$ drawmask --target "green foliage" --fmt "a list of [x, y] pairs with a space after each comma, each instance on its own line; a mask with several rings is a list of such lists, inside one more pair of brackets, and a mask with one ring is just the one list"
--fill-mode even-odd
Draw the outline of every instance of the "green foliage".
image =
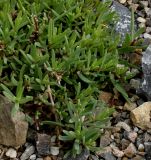
[[[119, 49], [120, 36], [115, 35], [114, 28], [115, 20], [117, 16], [109, 10], [110, 2], [104, 3], [99, 0], [36, 0], [33, 1], [29, 0], [4, 0], [0, 2], [0, 87], [0, 91], [15, 104], [13, 111], [13, 115], [25, 104], [30, 101], [39, 105], [43, 104], [48, 106], [55, 118], [48, 118], [42, 123], [63, 128], [63, 133], [58, 137], [63, 141], [73, 141], [73, 147], [71, 153], [75, 155], [80, 153], [83, 147], [93, 151], [96, 149], [95, 141], [101, 136], [101, 129], [106, 126], [113, 109], [106, 106], [98, 100], [99, 93], [106, 85], [115, 87], [123, 96], [128, 101], [128, 96], [121, 85], [121, 80], [126, 74], [129, 67], [124, 65], [124, 69], [119, 69], [118, 65], [123, 63], [120, 58], [119, 53], [126, 51], [127, 47], [136, 47], [130, 46], [130, 42], [136, 39], [137, 33], [131, 37], [127, 36], [123, 46]], [[35, 112], [38, 117], [43, 113]]]

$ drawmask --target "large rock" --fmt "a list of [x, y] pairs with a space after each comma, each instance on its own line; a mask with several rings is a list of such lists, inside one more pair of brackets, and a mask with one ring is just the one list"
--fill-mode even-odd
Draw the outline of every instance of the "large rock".
[[150, 44], [144, 53], [143, 52], [142, 63], [142, 67], [143, 73], [144, 75], [143, 80], [140, 86], [140, 90], [139, 88], [138, 93], [143, 95], [149, 100], [151, 100], [151, 46]]
[[151, 130], [151, 113], [150, 115], [151, 111], [151, 102], [146, 102], [144, 103], [138, 107], [131, 111], [131, 112], [130, 116], [132, 121], [134, 125], [144, 130]]
[[28, 124], [25, 120], [25, 115], [21, 112], [17, 112], [13, 117], [11, 113], [11, 112], [13, 105], [8, 99], [1, 95], [0, 96], [0, 144], [4, 144], [3, 145], [15, 147], [23, 145], [26, 141], [26, 137], [28, 128]]
[[116, 25], [115, 31], [116, 30], [121, 36], [122, 40], [125, 38], [126, 34], [131, 32], [131, 13], [129, 9], [118, 2], [114, 1], [113, 2], [113, 3], [111, 7], [112, 10], [116, 12], [119, 16], [119, 19]]
[[[126, 7], [120, 3], [114, 0], [103, 0], [101, 1], [105, 2], [109, 1], [112, 2], [111, 5], [111, 10], [116, 12], [119, 17], [118, 21], [115, 28], [116, 32], [120, 34], [121, 35], [121, 39], [122, 41], [124, 40], [127, 33], [129, 34], [131, 31], [131, 11]], [[135, 29], [137, 28], [136, 25], [137, 26], [135, 23]]]

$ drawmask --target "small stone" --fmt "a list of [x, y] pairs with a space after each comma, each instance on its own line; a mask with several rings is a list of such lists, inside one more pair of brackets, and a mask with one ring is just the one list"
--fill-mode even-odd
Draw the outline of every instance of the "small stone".
[[123, 110], [123, 106], [115, 106], [115, 109], [119, 110]]
[[150, 15], [151, 17], [151, 9], [150, 7], [147, 13], [148, 18]]
[[143, 134], [145, 132], [143, 130], [139, 129], [138, 134]]
[[141, 1], [139, 2], [143, 7], [147, 7], [148, 5], [148, 1]]
[[138, 132], [140, 130], [136, 127], [134, 127], [134, 132]]
[[137, 107], [136, 103], [130, 103], [126, 102], [123, 108], [125, 110], [130, 111], [136, 108]]
[[59, 154], [59, 147], [55, 147], [53, 146], [51, 147], [50, 148], [50, 153], [55, 156]]
[[144, 145], [145, 146], [146, 158], [149, 160], [151, 159], [151, 142], [145, 142]]
[[123, 157], [122, 160], [128, 160], [128, 158], [127, 157]]
[[120, 127], [129, 132], [131, 131], [131, 129], [129, 125], [124, 122], [118, 122], [116, 125], [116, 127]]
[[144, 9], [146, 14], [147, 14], [150, 9], [151, 8], [145, 7]]
[[134, 95], [130, 98], [131, 102], [135, 103], [133, 102], [137, 102], [137, 100], [141, 99], [136, 95]]
[[121, 134], [119, 133], [114, 133], [113, 137], [115, 137], [112, 139], [116, 139], [114, 138], [120, 139]]
[[131, 158], [137, 153], [136, 148], [133, 143], [130, 143], [128, 147], [124, 150], [124, 153], [127, 157]]
[[132, 121], [134, 125], [141, 128], [142, 129], [147, 129], [145, 130], [150, 129], [151, 129], [151, 121], [150, 123], [151, 115], [150, 116], [151, 108], [151, 102], [146, 102], [144, 103], [138, 107], [131, 111], [131, 112], [130, 116]]
[[111, 135], [111, 139], [114, 140], [114, 135]]
[[101, 150], [96, 152], [96, 154], [100, 157], [101, 157], [106, 160], [115, 160], [117, 159], [113, 156], [111, 147], [106, 147], [102, 149]]
[[30, 160], [36, 160], [36, 154], [34, 154], [30, 156]]
[[112, 133], [119, 133], [121, 131], [121, 127], [117, 127], [117, 125], [115, 128], [115, 125], [112, 129]]
[[146, 19], [142, 17], [138, 17], [137, 20], [138, 22], [142, 23], [146, 23]]
[[[146, 25], [149, 27], [151, 27], [151, 19], [150, 18], [146, 18]], [[150, 16], [151, 16], [151, 15], [150, 14]]]
[[43, 160], [43, 158], [38, 158], [35, 160]]
[[[132, 53], [130, 56], [130, 63], [137, 65], [140, 65], [141, 64], [141, 60], [142, 56], [140, 50], [137, 54], [137, 52]], [[134, 85], [136, 85], [140, 82], [137, 80], [134, 80], [139, 82], [135, 82], [137, 83]], [[138, 51], [138, 50], [137, 49], [137, 51]], [[132, 73], [132, 72], [131, 71], [131, 73]]]
[[[144, 152], [138, 152], [137, 154], [141, 156], [145, 156], [146, 153]], [[148, 159], [147, 158], [147, 160], [148, 160]]]
[[46, 160], [51, 160], [53, 159], [49, 156], [47, 156], [43, 159]]
[[139, 145], [144, 143], [143, 140], [143, 136], [141, 135], [139, 135], [136, 141], [136, 145], [138, 149]]
[[117, 138], [115, 138], [114, 141], [117, 145], [120, 145], [121, 144], [121, 140]]
[[144, 33], [144, 38], [147, 39], [151, 39], [151, 35], [147, 33]]
[[56, 136], [52, 136], [51, 139], [51, 143], [55, 143], [56, 139]]
[[133, 3], [132, 2], [131, 7], [134, 11], [135, 12], [139, 6], [139, 4], [135, 4]]
[[144, 145], [143, 144], [139, 144], [138, 149], [138, 151], [143, 152], [144, 152]]
[[101, 91], [100, 96], [99, 94], [99, 99], [108, 104], [112, 97], [113, 96], [112, 93], [108, 92]]
[[132, 1], [132, 0], [127, 0], [127, 2], [130, 6], [131, 5], [133, 4]]
[[26, 142], [24, 145], [26, 148], [32, 145], [31, 144], [31, 143]]
[[147, 27], [146, 29], [146, 33], [151, 33], [151, 27]]
[[143, 17], [144, 19], [145, 16], [143, 11], [142, 10], [138, 10], [137, 13], [137, 17]]
[[101, 151], [96, 151], [96, 153], [99, 157], [100, 156], [105, 153], [109, 152], [113, 152], [112, 151], [111, 147], [107, 146], [109, 147], [105, 147], [102, 149], [99, 150]]
[[139, 155], [135, 155], [137, 156], [133, 157], [133, 160], [143, 160], [145, 159], [141, 156]]
[[11, 148], [10, 147], [6, 153], [6, 156], [10, 158], [16, 158], [17, 157], [17, 153], [15, 149]]
[[22, 155], [21, 154], [20, 160], [27, 160], [35, 151], [35, 147], [33, 146], [28, 146]]
[[107, 152], [109, 153], [104, 153], [102, 157], [105, 159], [103, 160], [116, 160], [116, 159], [111, 152]]
[[46, 134], [39, 134], [39, 132], [37, 136], [38, 138], [36, 142], [36, 145], [37, 151], [39, 155], [45, 155], [45, 156], [50, 154], [50, 149], [51, 145], [50, 147], [51, 141], [51, 136], [50, 136]]
[[126, 149], [128, 147], [130, 143], [130, 141], [126, 139], [122, 139], [121, 142], [122, 150]]
[[120, 0], [118, 1], [122, 4], [126, 3], [127, 0]]
[[100, 147], [107, 147], [110, 143], [112, 141], [111, 137], [111, 133], [109, 131], [105, 131], [104, 135], [101, 136], [100, 141]]
[[145, 26], [145, 23], [140, 23], [139, 26], [139, 28], [145, 28], [146, 24]]
[[124, 152], [119, 150], [119, 148], [114, 146], [115, 145], [109, 145], [111, 146], [113, 155], [119, 158], [120, 158], [124, 156]]
[[137, 133], [133, 131], [132, 131], [128, 133], [128, 139], [132, 142], [134, 143], [137, 137]]
[[151, 142], [151, 135], [146, 132], [145, 134], [144, 132], [144, 142]]

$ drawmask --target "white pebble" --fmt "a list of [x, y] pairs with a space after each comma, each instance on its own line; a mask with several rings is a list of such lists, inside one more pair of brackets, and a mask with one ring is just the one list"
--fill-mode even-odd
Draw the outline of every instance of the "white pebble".
[[150, 33], [151, 31], [151, 27], [147, 27], [146, 29], [146, 33]]
[[139, 144], [138, 149], [138, 151], [143, 152], [144, 150], [144, 145], [143, 144]]
[[50, 149], [51, 154], [55, 156], [59, 154], [59, 147], [53, 147], [53, 145]]
[[120, 0], [118, 1], [122, 4], [126, 3], [127, 0]]
[[144, 38], [147, 39], [151, 39], [151, 35], [147, 33], [144, 33]]
[[139, 28], [143, 28], [146, 27], [145, 24], [146, 23], [140, 23], [139, 26]]
[[124, 122], [118, 122], [116, 125], [117, 127], [121, 127], [122, 128], [128, 132], [132, 131], [131, 130], [130, 126]]
[[30, 156], [30, 160], [35, 160], [36, 158], [36, 154], [34, 154]]
[[138, 17], [137, 20], [138, 22], [142, 23], [146, 23], [146, 19], [142, 17]]
[[127, 0], [127, 3], [130, 5], [132, 5], [132, 0]]
[[11, 148], [9, 148], [6, 153], [6, 156], [10, 158], [16, 158], [17, 157], [17, 153], [15, 149]]
[[139, 130], [136, 126], [134, 129], [134, 132], [138, 132]]
[[55, 143], [56, 139], [56, 136], [52, 136], [51, 139], [51, 143]]
[[149, 8], [149, 9], [146, 14], [148, 15], [146, 16], [151, 16], [151, 8]]
[[148, 5], [148, 1], [140, 1], [140, 5], [141, 4], [145, 7], [149, 6]]
[[146, 13], [147, 14], [150, 9], [147, 7], [144, 8], [144, 9]]
[[111, 135], [111, 139], [114, 140], [114, 135]]

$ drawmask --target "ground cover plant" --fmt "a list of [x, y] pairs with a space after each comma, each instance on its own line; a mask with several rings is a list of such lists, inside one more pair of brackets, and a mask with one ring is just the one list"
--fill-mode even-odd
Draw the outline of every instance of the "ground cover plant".
[[[121, 42], [120, 37], [114, 30], [115, 23], [119, 17], [109, 9], [111, 2], [104, 3], [99, 0], [44, 0], [17, 0], [1, 0], [0, 3], [0, 93], [5, 96], [14, 103], [14, 107], [12, 111], [12, 116], [19, 110], [25, 111], [28, 104], [31, 108], [35, 106], [37, 107], [33, 115], [39, 119], [38, 128], [45, 125], [48, 127], [53, 128], [57, 135], [58, 140], [63, 145], [65, 144], [61, 142], [69, 141], [73, 149], [68, 150], [67, 155], [71, 154], [75, 155], [80, 153], [83, 148], [93, 151], [97, 150], [96, 140], [101, 136], [101, 129], [107, 127], [110, 117], [114, 110], [112, 106], [108, 107], [98, 98], [101, 90], [106, 90], [113, 92], [113, 86], [129, 102], [129, 98], [121, 84], [126, 82], [136, 74], [128, 72], [130, 67], [127, 61], [121, 59], [123, 53], [130, 52], [138, 48], [137, 43], [132, 43], [138, 35], [139, 32], [135, 34], [132, 26], [132, 34], [127, 36], [122, 46], [118, 46]], [[31, 125], [35, 124], [33, 118], [30, 114], [26, 116]], [[43, 110], [38, 110], [39, 106], [45, 106]]]

